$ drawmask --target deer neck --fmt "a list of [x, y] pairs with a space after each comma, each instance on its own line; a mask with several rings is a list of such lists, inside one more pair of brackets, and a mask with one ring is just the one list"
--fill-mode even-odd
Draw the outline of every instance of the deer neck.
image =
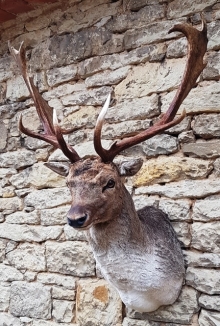
[[136, 212], [133, 201], [131, 196], [123, 184], [121, 200], [122, 200], [122, 208], [118, 215], [114, 216], [107, 222], [96, 224], [91, 227], [88, 232], [88, 239], [94, 251], [107, 251], [111, 248], [120, 244], [120, 246], [127, 245], [128, 242], [132, 242], [136, 239], [140, 240], [141, 235], [143, 232], [141, 227], [141, 223]]

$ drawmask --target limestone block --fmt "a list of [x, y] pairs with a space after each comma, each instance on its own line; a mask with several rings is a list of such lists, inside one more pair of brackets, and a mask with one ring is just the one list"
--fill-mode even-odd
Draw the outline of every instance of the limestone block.
[[199, 318], [199, 325], [201, 326], [205, 326], [209, 325], [212, 326], [218, 325], [220, 318], [220, 313], [218, 312], [212, 311], [208, 311], [204, 309], [202, 309]]
[[1, 283], [0, 286], [0, 311], [8, 311], [10, 298], [10, 287], [8, 283]]
[[202, 1], [198, 0], [192, 2], [189, 0], [184, 0], [184, 2], [183, 2], [179, 0], [176, 0], [168, 4], [168, 18], [171, 19], [179, 17], [184, 16], [191, 14], [195, 12], [200, 12], [204, 10], [206, 8], [215, 4], [215, 1], [213, 0], [209, 0], [205, 2], [200, 2]]
[[22, 76], [17, 76], [12, 79], [8, 79], [6, 83], [7, 84], [6, 99], [10, 100], [11, 101], [22, 101], [26, 99], [30, 96], [29, 93], [28, 89], [24, 81]]
[[184, 251], [184, 256], [187, 263], [187, 266], [200, 267], [206, 267], [211, 268], [220, 267], [220, 258], [219, 254], [210, 253], [193, 251]]
[[23, 276], [21, 272], [20, 272], [15, 268], [7, 265], [1, 264], [0, 265], [0, 282], [7, 282], [18, 281], [23, 280]]
[[67, 82], [75, 79], [76, 77], [77, 71], [77, 67], [75, 64], [71, 64], [73, 65], [70, 65], [62, 67], [54, 68], [47, 71], [47, 77], [48, 85], [52, 87], [57, 86], [58, 84]]
[[43, 96], [46, 101], [51, 101], [55, 99], [59, 98], [62, 96], [68, 95], [72, 93], [85, 91], [86, 90], [86, 86], [85, 83], [79, 82], [78, 83], [74, 83], [70, 84], [70, 83], [63, 84], [53, 88], [47, 92], [44, 93]]
[[190, 200], [185, 199], [179, 200], [175, 200], [163, 198], [161, 198], [159, 202], [159, 209], [160, 209], [167, 214], [170, 220], [175, 221], [191, 221], [191, 217], [190, 210], [191, 204]]
[[64, 227], [64, 232], [66, 240], [73, 240], [86, 241], [86, 232], [78, 230], [75, 229], [67, 224]]
[[207, 222], [215, 220], [220, 220], [220, 197], [218, 196], [211, 196], [201, 200], [196, 200], [194, 204], [193, 209], [192, 219], [195, 221]]
[[182, 18], [177, 21], [178, 20], [168, 21], [159, 21], [155, 23], [152, 23], [147, 25], [147, 29], [143, 26], [139, 28], [126, 31], [124, 35], [124, 41], [125, 47], [128, 51], [128, 49], [132, 49], [140, 46], [144, 44], [150, 44], [155, 42], [159, 42], [168, 40], [174, 37], [176, 33], [174, 33], [168, 34], [168, 32], [175, 24], [186, 21], [184, 20], [186, 19]]
[[[135, 9], [135, 12], [129, 12], [122, 14], [119, 16], [116, 15], [112, 17], [112, 19], [108, 21], [107, 26], [107, 28], [114, 32], [115, 33], [122, 33], [127, 30], [129, 29], [138, 28], [143, 26], [146, 22], [149, 24], [157, 20], [164, 18], [165, 12], [165, 7], [166, 6], [155, 3], [153, 5], [149, 5], [149, 0], [146, 7], [145, 5], [145, 7], [141, 4], [139, 8], [143, 7], [143, 8], [139, 10]], [[130, 1], [127, 3], [123, 5], [127, 7], [125, 8], [128, 9], [138, 6], [132, 6], [134, 5], [130, 2], [134, 2], [135, 1]], [[142, 2], [144, 1], [139, 1]]]
[[71, 202], [71, 199], [69, 190], [66, 186], [65, 188], [45, 189], [39, 190], [35, 190], [26, 196], [25, 201], [25, 206], [29, 207], [33, 207], [37, 209], [40, 209], [51, 208], [66, 204]]
[[177, 237], [180, 242], [181, 246], [185, 248], [185, 247], [189, 247], [191, 242], [190, 225], [188, 223], [184, 222], [172, 222], [172, 225], [176, 233]]
[[12, 175], [13, 175], [17, 173], [16, 169], [12, 168], [0, 168], [0, 179], [4, 178], [9, 177]]
[[40, 224], [40, 220], [39, 213], [36, 211], [31, 212], [27, 213], [22, 211], [23, 212], [15, 212], [7, 216], [6, 217], [6, 222], [12, 224]]
[[41, 272], [43, 273], [38, 273], [37, 277], [37, 281], [38, 281], [44, 284], [53, 286], [62, 287], [68, 289], [69, 289], [73, 292], [75, 291], [73, 291], [75, 288], [75, 282], [76, 282], [75, 278], [69, 275], [63, 275], [55, 273], [47, 273]]
[[220, 295], [217, 295], [213, 296], [207, 295], [202, 293], [199, 298], [199, 305], [204, 308], [210, 310], [215, 310], [220, 311]]
[[48, 271], [53, 272], [75, 276], [83, 277], [88, 276], [94, 276], [95, 272], [95, 263], [91, 249], [88, 243], [80, 241], [68, 241], [60, 243], [49, 241], [46, 244], [46, 255], [47, 265]]
[[17, 281], [12, 283], [11, 288], [10, 308], [10, 312], [15, 316], [24, 316], [33, 318], [50, 319], [51, 317], [51, 295], [49, 290], [41, 284], [36, 282], [32, 283]]
[[103, 87], [92, 89], [86, 91], [76, 92], [73, 94], [68, 95], [64, 96], [61, 97], [61, 101], [64, 106], [77, 105], [92, 105], [94, 106], [99, 105], [103, 105], [105, 101], [107, 98], [108, 94], [112, 93], [112, 87], [108, 86], [103, 86]]
[[84, 107], [80, 107], [80, 109], [67, 115], [63, 120], [62, 124], [66, 129], [71, 128], [74, 126], [78, 127], [82, 127], [85, 126], [89, 128], [94, 128], [99, 112], [100, 111], [96, 108], [92, 106], [88, 106]]
[[85, 83], [87, 86], [88, 87], [94, 87], [106, 85], [112, 85], [117, 84], [127, 76], [131, 67], [127, 66], [125, 66], [112, 71], [108, 71], [108, 70], [105, 71], [86, 78]]
[[[125, 99], [150, 95], [154, 92], [161, 92], [171, 90], [180, 83], [185, 64], [185, 58], [181, 59], [172, 59], [166, 60], [163, 64], [159, 63], [146, 63], [142, 66], [138, 66], [133, 68], [129, 73], [127, 77], [120, 83], [116, 86], [115, 90], [115, 94], [120, 100]], [[154, 78], [151, 77], [154, 76]]]
[[0, 239], [0, 263], [4, 261], [5, 257], [6, 240], [2, 239]]
[[188, 267], [187, 269], [186, 276], [186, 284], [187, 284], [193, 287], [199, 291], [209, 294], [220, 294], [220, 292], [219, 271], [214, 269]]
[[130, 120], [143, 120], [147, 119], [152, 118], [160, 114], [159, 105], [159, 100], [157, 94], [152, 94], [154, 95], [139, 98], [129, 99], [122, 102], [120, 102], [112, 107], [110, 107], [106, 115], [105, 120], [106, 122], [111, 123], [116, 123], [125, 121]]
[[[12, 152], [2, 153], [0, 157], [0, 167], [5, 168], [12, 168], [17, 169], [32, 165], [33, 164], [36, 162], [35, 156], [33, 152], [32, 151], [24, 150], [19, 150], [15, 152]], [[19, 155], [19, 159], [18, 161], [18, 157]]]
[[146, 45], [128, 52], [123, 52], [119, 54], [115, 53], [115, 54], [101, 56], [89, 58], [79, 63], [78, 68], [78, 73], [83, 79], [96, 73], [108, 69], [114, 70], [124, 66], [132, 64], [136, 64], [148, 61], [148, 60], [153, 61], [160, 61], [164, 57], [166, 52], [166, 48], [164, 44], [153, 44], [149, 45]]
[[59, 322], [63, 323], [64, 322], [69, 323], [73, 320], [74, 316], [73, 312], [74, 304], [74, 303], [70, 301], [60, 300], [53, 300], [53, 306], [52, 315], [55, 319], [56, 322], [61, 323]]
[[30, 32], [33, 31], [39, 30], [48, 26], [50, 22], [49, 18], [46, 16], [41, 15], [41, 16], [35, 18], [30, 21], [27, 21], [25, 24], [25, 26], [26, 30]]
[[[40, 319], [36, 320], [33, 320], [32, 325], [35, 326], [60, 326], [61, 323], [60, 322], [50, 321], [38, 320]], [[62, 323], [62, 326], [80, 326], [77, 324], [73, 323], [69, 324], [71, 323]], [[11, 326], [13, 325], [8, 325]]]
[[166, 182], [170, 182], [187, 178], [197, 179], [206, 177], [212, 169], [212, 165], [210, 162], [197, 159], [190, 158], [172, 157], [159, 157], [156, 159], [151, 159], [144, 163], [141, 170], [133, 178], [134, 186], [138, 187], [154, 183]]
[[122, 305], [121, 301], [115, 289], [114, 289], [104, 280], [90, 279], [85, 280], [79, 280], [77, 290], [76, 315], [76, 319], [77, 323], [81, 326], [110, 326], [114, 325], [117, 326], [121, 325], [122, 317], [121, 315]]
[[10, 198], [0, 198], [0, 211], [1, 211], [6, 214], [10, 214], [22, 209], [22, 203], [21, 199], [20, 199], [16, 197], [12, 197]]
[[[188, 114], [211, 113], [220, 111], [219, 103], [220, 101], [220, 83], [214, 82], [208, 84], [204, 82], [199, 85], [201, 86], [192, 89], [189, 94], [183, 102], [177, 113], [182, 113], [183, 109]], [[171, 91], [161, 97], [162, 104], [161, 111], [165, 113], [173, 99], [176, 91]], [[199, 118], [198, 115], [197, 119]]]
[[197, 300], [197, 291], [189, 286], [184, 286], [177, 301], [172, 305], [159, 308], [157, 311], [150, 313], [140, 313], [133, 311], [128, 312], [128, 317], [144, 320], [160, 321], [163, 322], [170, 323], [185, 324], [189, 324], [192, 319], [193, 315], [199, 310]]
[[1, 135], [0, 144], [0, 150], [3, 150], [6, 146], [7, 143], [8, 131], [6, 126], [1, 120], [0, 125], [0, 131]]
[[17, 318], [11, 315], [10, 313], [0, 312], [0, 320], [2, 324], [2, 325], [7, 326], [22, 326], [22, 325], [19, 318]]
[[137, 133], [138, 131], [142, 131], [149, 128], [151, 121], [147, 119], [148, 120], [137, 120], [127, 121], [122, 123], [112, 124], [107, 124], [103, 126], [102, 137], [106, 139], [122, 138], [131, 136]]
[[[220, 46], [219, 37], [219, 32], [220, 24], [219, 20], [215, 20], [217, 21], [212, 21], [212, 22], [208, 24], [208, 41], [209, 39], [208, 46], [208, 50], [212, 49], [213, 50], [218, 50]], [[214, 3], [214, 0], [213, 1]]]
[[163, 135], [157, 135], [143, 142], [143, 150], [147, 157], [154, 157], [160, 155], [166, 155], [174, 153], [178, 150], [178, 142], [177, 138], [166, 134], [161, 134]]
[[71, 300], [71, 301], [75, 300], [75, 291], [58, 286], [52, 286], [52, 298], [60, 300]]
[[19, 189], [20, 188], [33, 187], [37, 189], [56, 187], [61, 187], [65, 186], [65, 179], [66, 178], [62, 177], [45, 166], [43, 162], [40, 162], [35, 164], [31, 167], [24, 170], [22, 172], [15, 175], [10, 178], [10, 181], [12, 185]]
[[140, 195], [138, 196], [134, 196], [133, 199], [135, 206], [136, 210], [138, 210], [146, 206], [153, 206], [157, 208], [158, 208], [158, 206], [159, 198], [156, 196], [151, 196], [149, 197], [144, 195]]
[[204, 115], [197, 116], [195, 119], [193, 127], [193, 130], [196, 135], [198, 135], [203, 138], [207, 139], [220, 136], [220, 116], [217, 114], [207, 114], [209, 115], [204, 114]]
[[[39, 119], [36, 109], [34, 106], [31, 106], [31, 107], [22, 111], [22, 121], [24, 126], [31, 130], [36, 131], [42, 130], [42, 126]], [[17, 123], [16, 126], [15, 128], [17, 128]]]
[[207, 65], [203, 71], [203, 78], [206, 79], [210, 80], [213, 79], [217, 79], [220, 74], [220, 65], [219, 61], [220, 57], [218, 56], [220, 56], [219, 52], [209, 52], [211, 53], [207, 54]]
[[182, 323], [168, 323], [164, 324], [163, 322], [157, 322], [148, 320], [148, 321], [133, 319], [126, 317], [124, 318], [122, 326], [166, 326], [164, 325], [169, 326], [199, 326], [198, 321], [198, 316], [196, 313], [192, 318], [191, 322], [183, 325]]
[[216, 139], [216, 140], [194, 142], [192, 143], [183, 144], [182, 147], [183, 153], [187, 155], [187, 156], [198, 157], [207, 159], [211, 159], [216, 158], [220, 156], [220, 141]]
[[135, 189], [135, 194], [138, 195], [142, 194], [166, 196], [173, 199], [177, 199], [186, 197], [197, 198], [202, 198], [214, 194], [218, 194], [220, 190], [220, 183], [218, 179], [214, 180], [209, 179], [209, 180], [206, 179], [202, 180], [183, 180], [178, 182], [174, 182], [164, 185], [154, 185], [142, 187]]
[[183, 131], [187, 132], [191, 127], [191, 117], [187, 116], [189, 117], [185, 117], [181, 122], [174, 126], [166, 130], [166, 133], [174, 135], [180, 135], [178, 134], [185, 132]]
[[185, 131], [178, 135], [178, 139], [180, 143], [184, 144], [187, 143], [191, 143], [195, 142], [195, 136], [192, 130], [188, 131]]
[[194, 222], [192, 225], [192, 242], [191, 244], [193, 248], [203, 251], [216, 253], [220, 253], [220, 221], [216, 221], [207, 223], [198, 222]]
[[179, 38], [181, 39], [171, 41], [169, 45], [168, 44], [167, 53], [167, 58], [177, 58], [185, 56], [187, 53], [187, 42], [186, 38]]
[[44, 254], [45, 250], [45, 245], [27, 243], [23, 243], [19, 245], [18, 246], [18, 247], [12, 251], [11, 251], [6, 255], [7, 259], [10, 264], [18, 269], [28, 270], [33, 271], [37, 271], [37, 272], [46, 270], [46, 263]]
[[42, 209], [40, 213], [41, 213], [41, 225], [49, 226], [52, 225], [61, 225], [66, 224], [67, 220], [67, 212], [69, 211], [70, 207], [70, 205], [66, 205], [62, 206], [49, 209]]
[[63, 230], [61, 226], [44, 226], [36, 225], [38, 226], [28, 225], [22, 225], [5, 223], [1, 223], [0, 226], [0, 237], [8, 239], [15, 241], [25, 241], [30, 242], [34, 241], [37, 242], [41, 242], [47, 240], [51, 240], [59, 238]]

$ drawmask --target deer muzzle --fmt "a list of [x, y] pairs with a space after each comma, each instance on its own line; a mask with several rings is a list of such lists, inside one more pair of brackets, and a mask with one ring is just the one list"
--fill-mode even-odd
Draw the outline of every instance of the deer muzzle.
[[84, 207], [80, 206], [74, 206], [76, 207], [71, 207], [67, 215], [67, 221], [70, 226], [76, 228], [81, 228], [85, 227], [85, 224], [88, 219], [88, 215], [85, 211]]

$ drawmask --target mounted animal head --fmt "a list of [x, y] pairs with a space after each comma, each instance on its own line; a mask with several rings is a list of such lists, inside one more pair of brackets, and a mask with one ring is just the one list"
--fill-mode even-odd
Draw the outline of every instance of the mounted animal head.
[[19, 122], [19, 128], [21, 132], [29, 136], [43, 140], [57, 148], [61, 149], [64, 154], [69, 160], [71, 164], [60, 164], [46, 163], [47, 167], [62, 175], [67, 177], [67, 184], [70, 189], [72, 196], [72, 205], [68, 215], [69, 224], [74, 227], [84, 229], [90, 227], [91, 225], [107, 221], [120, 214], [122, 207], [122, 201], [123, 184], [119, 176], [130, 176], [135, 174], [142, 166], [142, 159], [136, 159], [129, 162], [125, 161], [118, 165], [113, 162], [114, 158], [122, 151], [130, 147], [150, 138], [179, 123], [184, 118], [185, 113], [175, 119], [174, 118], [181, 104], [195, 84], [198, 77], [204, 68], [203, 57], [207, 48], [207, 35], [206, 24], [203, 22], [202, 30], [200, 31], [187, 24], [177, 24], [168, 32], [178, 31], [183, 33], [188, 38], [188, 57], [183, 79], [172, 102], [167, 111], [154, 125], [143, 131], [131, 137], [125, 138], [112, 144], [109, 149], [103, 149], [101, 142], [101, 132], [104, 118], [110, 103], [110, 95], [109, 95], [99, 116], [95, 127], [94, 136], [94, 147], [98, 155], [97, 157], [85, 160], [81, 159], [73, 147], [67, 144], [63, 135], [77, 130], [77, 127], [70, 130], [65, 130], [59, 126], [55, 109], [49, 106], [39, 92], [33, 82], [33, 78], [29, 77], [27, 72], [25, 56], [25, 51], [22, 43], [18, 51], [9, 45], [10, 51], [18, 65], [33, 100], [39, 117], [44, 129], [44, 133], [36, 133], [23, 126], [21, 115]]

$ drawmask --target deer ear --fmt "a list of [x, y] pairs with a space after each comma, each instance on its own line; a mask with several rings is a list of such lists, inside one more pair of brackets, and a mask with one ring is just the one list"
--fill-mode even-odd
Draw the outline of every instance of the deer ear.
[[70, 166], [69, 165], [68, 163], [62, 162], [46, 162], [48, 163], [43, 164], [47, 167], [57, 173], [61, 175], [66, 177], [68, 175]]
[[140, 169], [142, 167], [143, 161], [141, 158], [135, 158], [137, 159], [128, 160], [130, 161], [124, 160], [118, 163], [116, 163], [117, 167], [118, 167], [120, 176], [132, 176], [136, 174]]

